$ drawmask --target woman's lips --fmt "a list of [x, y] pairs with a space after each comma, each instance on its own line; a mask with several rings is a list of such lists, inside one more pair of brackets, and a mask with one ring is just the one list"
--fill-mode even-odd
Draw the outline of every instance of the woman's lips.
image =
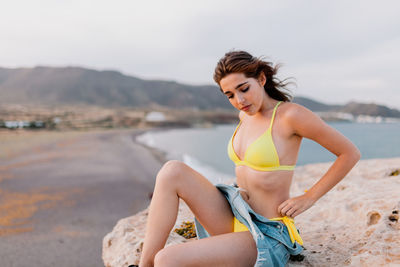
[[242, 108], [241, 109], [241, 110], [246, 111], [250, 108], [251, 104], [246, 106]]

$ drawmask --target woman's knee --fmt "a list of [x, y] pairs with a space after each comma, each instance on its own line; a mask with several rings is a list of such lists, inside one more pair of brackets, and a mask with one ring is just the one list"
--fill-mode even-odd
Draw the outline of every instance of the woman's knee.
[[165, 163], [160, 170], [157, 175], [157, 180], [163, 181], [166, 180], [170, 183], [172, 179], [173, 180], [179, 179], [182, 175], [184, 171], [187, 166], [186, 164], [180, 161], [176, 160], [170, 160]]
[[183, 265], [179, 259], [179, 255], [175, 253], [174, 254], [174, 249], [171, 249], [171, 247], [166, 247], [157, 252], [154, 259], [154, 267], [178, 267]]

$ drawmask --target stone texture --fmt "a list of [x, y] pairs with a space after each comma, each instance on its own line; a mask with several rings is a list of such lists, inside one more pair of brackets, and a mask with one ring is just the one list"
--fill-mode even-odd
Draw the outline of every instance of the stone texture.
[[[104, 263], [106, 267], [126, 267], [132, 264], [138, 264], [143, 244], [146, 222], [148, 213], [148, 209], [146, 209], [133, 216], [119, 220], [118, 222], [112, 231], [103, 238], [103, 253], [102, 255]], [[180, 200], [180, 206], [176, 223], [173, 229], [181, 226], [182, 222], [187, 221], [193, 221], [194, 217], [190, 210], [184, 201]], [[172, 230], [168, 239], [166, 246], [179, 243], [190, 242], [190, 240], [184, 238], [173, 231]]]
[[[400, 182], [400, 176], [389, 175], [400, 166], [400, 157], [392, 159], [377, 159], [360, 161], [350, 173], [341, 182], [315, 203], [313, 207], [296, 217], [296, 224], [304, 241], [305, 250], [302, 254], [306, 257], [300, 262], [289, 261], [289, 266], [341, 266], [400, 266], [400, 224], [399, 220], [400, 206], [399, 198]], [[133, 216], [120, 220], [111, 233], [104, 238], [103, 245], [103, 259], [106, 267], [122, 267], [138, 263], [144, 237], [147, 209]], [[290, 194], [296, 196], [301, 194], [315, 183], [330, 167], [331, 163], [320, 163], [297, 167], [295, 173]], [[179, 214], [175, 227], [179, 227], [183, 221], [193, 221], [193, 215], [183, 201], [181, 202]], [[168, 245], [189, 241], [172, 232], [167, 244]]]

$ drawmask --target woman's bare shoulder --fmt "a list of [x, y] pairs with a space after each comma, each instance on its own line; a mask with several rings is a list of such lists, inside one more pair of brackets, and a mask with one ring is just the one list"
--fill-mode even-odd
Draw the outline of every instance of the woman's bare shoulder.
[[282, 116], [288, 119], [297, 119], [303, 116], [308, 116], [315, 113], [312, 112], [312, 111], [305, 107], [299, 104], [291, 102], [283, 102], [285, 103], [281, 104], [281, 116]]
[[308, 129], [309, 130], [314, 129], [318, 129], [321, 127], [327, 127], [326, 123], [316, 114], [309, 109], [299, 104], [290, 102], [286, 102], [282, 105], [281, 112], [281, 121], [285, 122], [292, 130], [295, 133], [304, 132]]

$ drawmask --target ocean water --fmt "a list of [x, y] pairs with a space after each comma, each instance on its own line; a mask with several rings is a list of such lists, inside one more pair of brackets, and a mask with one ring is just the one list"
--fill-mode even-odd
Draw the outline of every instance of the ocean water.
[[[148, 132], [137, 137], [137, 141], [162, 150], [166, 152], [168, 159], [176, 159], [181, 160], [202, 174], [214, 183], [218, 183], [230, 178], [234, 178], [234, 165], [227, 156], [227, 145], [229, 140], [235, 129], [236, 125], [218, 125], [212, 128], [200, 128], [176, 129], [160, 132]], [[353, 142], [360, 149], [363, 159], [400, 157], [400, 123], [363, 123], [331, 122], [330, 125], [339, 131]], [[298, 158], [297, 166], [305, 164], [334, 161], [336, 157], [332, 153], [313, 141], [304, 138], [302, 142]]]

